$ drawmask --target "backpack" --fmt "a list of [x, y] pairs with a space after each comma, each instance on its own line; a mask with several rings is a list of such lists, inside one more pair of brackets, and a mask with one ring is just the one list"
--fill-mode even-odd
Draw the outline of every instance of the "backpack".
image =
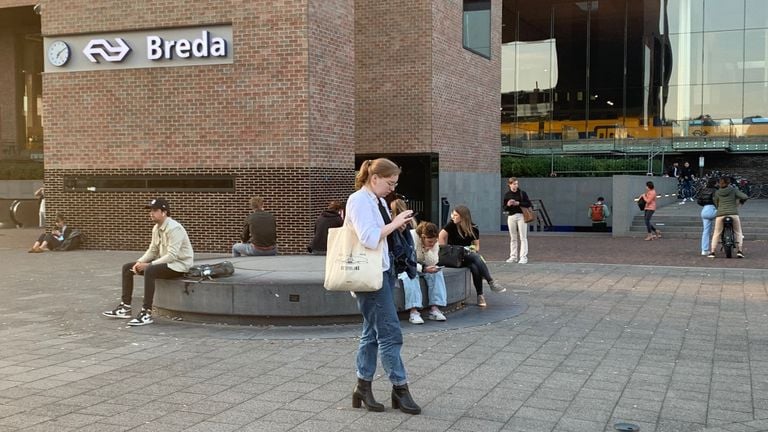
[[69, 251], [74, 250], [80, 248], [84, 240], [83, 234], [77, 229], [73, 229], [69, 236], [66, 238], [56, 250], [61, 251]]
[[210, 280], [214, 278], [231, 276], [235, 271], [233, 264], [229, 261], [210, 264], [199, 264], [192, 266], [183, 277], [190, 279], [196, 279], [199, 281], [206, 279]]
[[604, 215], [604, 209], [603, 205], [597, 204], [595, 204], [591, 206], [591, 220], [594, 222], [603, 222], [605, 218]]
[[710, 205], [714, 205], [713, 198], [714, 193], [714, 189], [707, 188], [702, 190], [699, 194], [697, 198], [697, 203], [701, 206]]

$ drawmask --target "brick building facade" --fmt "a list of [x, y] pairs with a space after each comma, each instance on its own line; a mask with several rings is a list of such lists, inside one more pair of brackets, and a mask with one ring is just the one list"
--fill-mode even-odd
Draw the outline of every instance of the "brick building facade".
[[[492, 1], [492, 53], [489, 59], [462, 48], [462, 1], [285, 0], [241, 2], [125, 1], [42, 0], [40, 18], [41, 34], [47, 39], [79, 35], [221, 25], [232, 26], [232, 64], [59, 72], [47, 69], [43, 76], [43, 123], [45, 142], [45, 180], [48, 213], [63, 212], [87, 234], [87, 247], [97, 249], [144, 249], [149, 239], [149, 220], [141, 205], [155, 195], [169, 198], [174, 216], [186, 226], [196, 250], [226, 252], [237, 239], [252, 196], [265, 196], [265, 209], [274, 213], [278, 222], [278, 246], [283, 253], [303, 253], [312, 233], [315, 217], [330, 199], [343, 199], [354, 190], [355, 155], [391, 155], [428, 154], [440, 163], [436, 193], [476, 209], [481, 230], [498, 229], [499, 221], [495, 189], [498, 185], [501, 0]], [[179, 179], [172, 189], [149, 186], [116, 188], [82, 187], [110, 179]], [[184, 180], [199, 181], [208, 178], [223, 179], [231, 185], [220, 190], [199, 190], [183, 187]], [[0, 0], [0, 9], [35, 5], [36, 1]]]

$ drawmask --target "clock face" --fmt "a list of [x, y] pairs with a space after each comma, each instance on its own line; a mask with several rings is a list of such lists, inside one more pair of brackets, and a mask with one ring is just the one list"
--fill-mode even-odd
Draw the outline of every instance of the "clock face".
[[47, 54], [49, 62], [53, 65], [58, 67], [62, 66], [68, 62], [70, 55], [70, 49], [68, 45], [62, 41], [58, 40], [51, 43], [48, 49], [48, 53]]

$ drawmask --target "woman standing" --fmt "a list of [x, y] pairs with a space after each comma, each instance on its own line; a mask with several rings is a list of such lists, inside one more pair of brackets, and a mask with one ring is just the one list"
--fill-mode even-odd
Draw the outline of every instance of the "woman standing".
[[403, 342], [400, 324], [392, 294], [395, 278], [393, 261], [390, 251], [392, 247], [391, 234], [411, 221], [413, 212], [409, 210], [399, 214], [392, 219], [383, 198], [395, 190], [401, 169], [387, 158], [363, 161], [355, 180], [355, 185], [358, 190], [348, 198], [346, 216], [362, 244], [373, 250], [383, 241], [382, 255], [383, 287], [377, 291], [356, 293], [358, 307], [363, 317], [363, 327], [356, 359], [357, 384], [352, 395], [352, 406], [358, 409], [363, 403], [369, 411], [384, 411], [384, 405], [375, 400], [371, 386], [375, 373], [378, 355], [390, 381], [393, 385], [391, 395], [392, 407], [409, 414], [419, 414], [422, 410], [414, 401], [409, 391], [406, 371], [400, 354]]
[[707, 182], [706, 187], [699, 192], [697, 199], [698, 204], [703, 206], [700, 216], [702, 221], [703, 228], [701, 240], [701, 255], [708, 256], [710, 249], [713, 224], [717, 211], [713, 200], [714, 194], [717, 190], [716, 185], [716, 181], [714, 178], [710, 178]]
[[492, 291], [499, 293], [506, 291], [506, 289], [497, 283], [492, 277], [487, 266], [479, 253], [480, 247], [478, 227], [472, 223], [470, 210], [466, 206], [460, 205], [455, 208], [451, 214], [451, 219], [443, 228], [440, 232], [438, 240], [441, 245], [450, 244], [448, 245], [463, 246], [468, 249], [463, 261], [462, 267], [468, 267], [471, 272], [477, 295], [477, 305], [486, 308], [487, 304], [483, 294], [483, 279], [487, 280]]
[[644, 240], [647, 241], [654, 240], [661, 237], [661, 233], [655, 226], [651, 224], [651, 219], [656, 209], [656, 205], [657, 193], [656, 194], [654, 183], [649, 180], [646, 184], [646, 192], [640, 196], [645, 200], [644, 219], [647, 231], [647, 235]]
[[517, 262], [522, 265], [527, 263], [528, 245], [527, 237], [528, 227], [524, 219], [521, 207], [531, 208], [531, 203], [527, 193], [519, 188], [519, 180], [515, 177], [510, 177], [508, 180], [509, 191], [505, 194], [502, 205], [508, 216], [507, 220], [509, 229], [510, 239], [510, 255], [506, 262], [511, 263]]

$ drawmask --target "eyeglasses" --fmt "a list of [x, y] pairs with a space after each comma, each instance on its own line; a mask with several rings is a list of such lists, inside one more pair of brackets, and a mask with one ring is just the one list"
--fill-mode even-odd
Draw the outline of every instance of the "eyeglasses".
[[396, 182], [390, 181], [386, 181], [387, 184], [390, 188], [395, 189], [398, 185], [398, 183]]

